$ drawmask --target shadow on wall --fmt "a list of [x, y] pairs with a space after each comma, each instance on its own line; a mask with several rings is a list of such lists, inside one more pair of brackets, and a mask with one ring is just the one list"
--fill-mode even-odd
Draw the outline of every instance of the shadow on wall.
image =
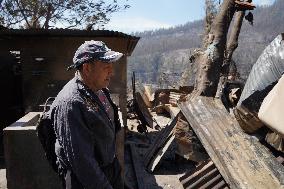
[[17, 56], [19, 56], [19, 50], [16, 54], [14, 50], [14, 54], [9, 52], [5, 53], [1, 52], [0, 59], [0, 82], [1, 92], [0, 121], [1, 126], [0, 139], [0, 156], [3, 156], [3, 129], [9, 125], [17, 120], [24, 115], [22, 96], [22, 84], [21, 65]]

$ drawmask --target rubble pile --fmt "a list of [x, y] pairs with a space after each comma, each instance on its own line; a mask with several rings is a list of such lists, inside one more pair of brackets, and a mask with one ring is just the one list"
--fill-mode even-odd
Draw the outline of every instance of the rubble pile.
[[[125, 141], [126, 147], [125, 157], [126, 183], [127, 187], [132, 188], [183, 188], [182, 183], [179, 178], [186, 173], [192, 172], [196, 166], [209, 160], [209, 156], [190, 126], [186, 119], [180, 111], [178, 106], [178, 102], [192, 91], [194, 87], [182, 87], [179, 89], [157, 89], [154, 91], [150, 85], [140, 85], [136, 83], [134, 88], [133, 97], [128, 104], [128, 128]], [[137, 183], [130, 182], [136, 177]]]
[[[194, 87], [181, 87], [177, 89], [152, 89], [151, 85], [139, 85], [133, 79], [133, 98], [128, 107], [128, 121], [126, 139], [127, 150], [125, 154], [126, 158], [126, 187], [131, 188], [253, 188], [283, 188], [284, 180], [283, 125], [280, 124], [282, 119], [280, 115], [282, 101], [280, 96], [284, 90], [281, 78], [284, 72], [283, 61], [283, 42], [284, 34], [277, 37], [265, 50], [254, 67], [245, 85], [237, 81], [228, 80], [220, 97], [210, 97], [196, 96], [189, 98]], [[132, 178], [136, 178], [136, 183], [131, 182]], [[271, 106], [273, 102], [278, 106]]]

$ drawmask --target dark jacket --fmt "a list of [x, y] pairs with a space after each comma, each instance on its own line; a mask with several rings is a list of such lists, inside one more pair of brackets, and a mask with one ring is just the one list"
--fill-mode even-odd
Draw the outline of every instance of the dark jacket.
[[96, 94], [91, 91], [87, 86], [83, 84], [79, 77], [77, 75], [67, 83], [57, 96], [50, 109], [50, 116], [53, 123], [57, 140], [56, 139], [55, 149], [58, 160], [59, 169], [64, 171], [68, 170], [72, 172], [83, 186], [85, 188], [111, 188], [110, 177], [114, 177], [105, 168], [112, 164], [115, 158], [115, 133], [120, 128], [117, 108], [110, 99], [108, 91], [104, 89], [104, 92], [112, 104], [114, 109], [115, 125], [113, 124]]

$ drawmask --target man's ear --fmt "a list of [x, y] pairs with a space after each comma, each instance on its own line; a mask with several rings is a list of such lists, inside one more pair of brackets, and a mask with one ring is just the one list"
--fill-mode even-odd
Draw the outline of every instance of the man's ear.
[[82, 70], [84, 74], [89, 75], [90, 69], [90, 67], [88, 63], [84, 63], [82, 66]]

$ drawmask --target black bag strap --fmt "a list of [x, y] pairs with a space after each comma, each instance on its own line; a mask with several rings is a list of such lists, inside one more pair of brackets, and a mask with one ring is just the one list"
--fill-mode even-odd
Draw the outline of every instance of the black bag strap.
[[43, 111], [43, 115], [45, 113], [47, 108], [48, 102], [52, 100], [52, 101], [55, 100], [55, 97], [48, 97], [46, 101], [45, 102]]

